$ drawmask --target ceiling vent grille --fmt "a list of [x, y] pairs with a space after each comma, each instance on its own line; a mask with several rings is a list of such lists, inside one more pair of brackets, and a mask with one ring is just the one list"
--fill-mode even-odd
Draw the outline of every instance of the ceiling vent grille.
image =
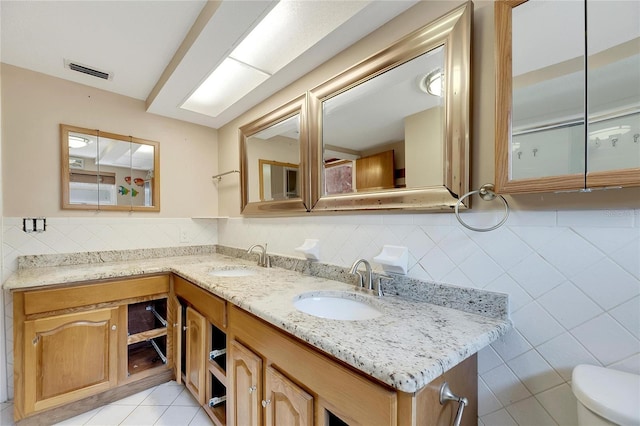
[[107, 72], [98, 70], [69, 60], [65, 60], [65, 67], [71, 70], [106, 80], [111, 80], [113, 75]]

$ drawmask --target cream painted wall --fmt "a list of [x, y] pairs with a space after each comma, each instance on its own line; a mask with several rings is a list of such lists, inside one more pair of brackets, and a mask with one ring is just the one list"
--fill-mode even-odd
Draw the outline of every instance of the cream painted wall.
[[211, 176], [218, 172], [217, 149], [217, 130], [164, 117], [145, 112], [144, 102], [5, 64], [2, 64], [3, 154], [3, 192], [5, 217], [36, 216], [95, 216], [95, 211], [73, 211], [60, 209], [60, 157], [59, 124], [63, 123], [88, 128], [92, 128], [160, 142], [161, 213], [100, 212], [100, 216], [171, 217], [216, 216], [218, 208], [216, 188]]
[[[417, 113], [405, 118], [405, 138], [406, 184], [408, 188], [437, 185], [441, 185], [444, 179], [443, 168], [444, 161], [443, 152], [443, 133], [442, 128], [444, 107], [436, 107]], [[429, 146], [427, 155], [425, 155], [425, 145]]]

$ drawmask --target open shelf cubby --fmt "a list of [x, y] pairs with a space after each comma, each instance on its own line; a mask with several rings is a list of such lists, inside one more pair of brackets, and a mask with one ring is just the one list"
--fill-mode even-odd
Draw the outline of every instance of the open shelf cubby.
[[166, 364], [167, 360], [166, 356], [167, 314], [167, 298], [129, 304], [128, 309], [128, 334], [127, 338], [128, 348], [128, 375], [136, 374]]

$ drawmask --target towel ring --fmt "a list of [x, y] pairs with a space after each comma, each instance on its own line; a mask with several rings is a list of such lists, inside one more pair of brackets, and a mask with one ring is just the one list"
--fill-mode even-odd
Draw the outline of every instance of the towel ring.
[[[508, 219], [510, 211], [507, 201], [503, 196], [495, 193], [493, 184], [483, 184], [479, 190], [471, 191], [463, 195], [457, 202], [454, 209], [455, 215], [457, 219], [464, 227], [473, 231], [482, 232], [486, 232], [494, 230], [503, 225]], [[459, 207], [463, 200], [474, 194], [478, 194], [484, 201], [491, 201], [498, 197], [502, 200], [505, 210], [505, 216], [500, 222], [493, 226], [488, 228], [479, 228], [473, 227], [463, 222], [459, 214]]]

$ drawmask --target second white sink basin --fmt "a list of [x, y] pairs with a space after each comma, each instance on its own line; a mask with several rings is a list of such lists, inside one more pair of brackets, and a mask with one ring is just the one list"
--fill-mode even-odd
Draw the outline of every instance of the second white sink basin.
[[355, 294], [343, 292], [329, 292], [313, 292], [301, 294], [294, 299], [293, 303], [296, 309], [302, 312], [321, 318], [340, 320], [363, 320], [375, 318], [383, 313], [361, 296]]
[[248, 267], [239, 266], [237, 267], [221, 267], [215, 268], [209, 271], [209, 275], [220, 277], [243, 277], [255, 275], [258, 273], [256, 270]]

